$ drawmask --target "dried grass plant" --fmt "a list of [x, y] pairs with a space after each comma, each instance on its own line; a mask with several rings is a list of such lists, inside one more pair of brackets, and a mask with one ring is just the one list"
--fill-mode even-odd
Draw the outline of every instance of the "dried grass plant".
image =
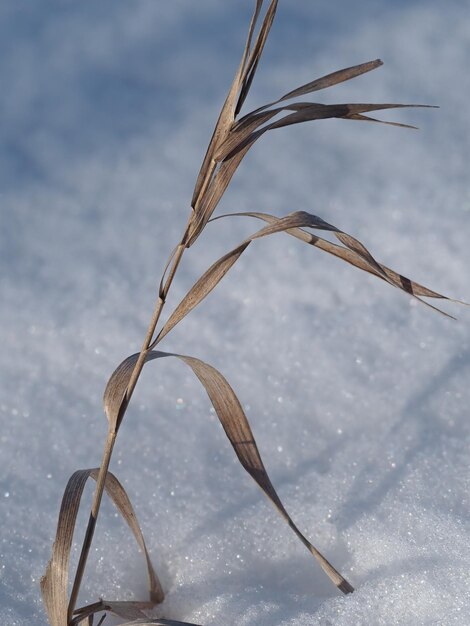
[[[275, 233], [282, 232], [342, 259], [422, 301], [422, 298], [447, 299], [443, 296], [399, 274], [378, 262], [361, 242], [318, 217], [302, 210], [282, 217], [256, 212], [233, 214], [257, 219], [264, 223], [262, 227], [217, 261], [202, 275], [159, 329], [158, 324], [170, 289], [185, 251], [193, 245], [209, 223], [219, 202], [246, 153], [263, 134], [271, 130], [309, 121], [330, 118], [379, 122], [368, 114], [373, 111], [421, 105], [385, 104], [324, 104], [297, 99], [356, 77], [382, 66], [381, 60], [375, 60], [331, 73], [288, 92], [276, 100], [243, 115], [241, 111], [255, 76], [279, 1], [256, 0], [241, 60], [218, 119], [196, 182], [188, 221], [180, 241], [170, 256], [161, 279], [155, 308], [140, 352], [125, 359], [111, 375], [104, 393], [104, 408], [109, 424], [101, 465], [96, 469], [77, 470], [70, 478], [64, 492], [52, 554], [41, 582], [44, 603], [51, 626], [93, 625], [95, 614], [108, 611], [124, 619], [126, 624], [145, 624], [178, 625], [182, 622], [147, 617], [146, 611], [163, 600], [164, 592], [151, 563], [140, 527], [126, 491], [116, 477], [108, 470], [116, 438], [143, 368], [148, 361], [170, 357], [179, 359], [189, 366], [204, 387], [241, 464], [262, 489], [295, 534], [315, 558], [328, 577], [345, 594], [353, 592], [353, 587], [299, 530], [281, 502], [266, 472], [246, 416], [236, 395], [222, 374], [209, 364], [192, 356], [162, 352], [156, 349], [173, 328], [213, 290], [252, 242]], [[99, 601], [77, 609], [76, 603], [93, 537], [104, 490], [108, 494], [127, 523], [145, 557], [149, 584], [149, 600], [141, 602]], [[96, 482], [89, 520], [70, 594], [68, 588], [71, 545], [84, 486], [90, 477]], [[310, 230], [331, 232], [339, 243], [333, 243], [314, 234]], [[380, 122], [398, 126], [410, 126], [393, 122]]]

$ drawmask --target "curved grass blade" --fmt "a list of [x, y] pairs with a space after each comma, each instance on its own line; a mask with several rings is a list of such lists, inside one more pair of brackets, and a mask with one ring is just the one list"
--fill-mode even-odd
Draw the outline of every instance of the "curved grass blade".
[[[422, 297], [441, 299], [468, 306], [466, 302], [445, 296], [422, 285], [398, 273], [384, 265], [379, 263], [371, 256], [372, 264], [368, 258], [369, 254], [366, 248], [356, 239], [341, 231], [332, 229], [334, 233], [349, 248], [344, 248], [303, 230], [299, 227], [292, 228], [277, 228], [284, 232], [339, 258], [386, 281], [393, 286], [407, 293], [425, 305], [445, 316], [455, 320], [453, 316], [423, 300]], [[218, 216], [213, 220], [231, 216], [245, 216], [257, 218], [273, 225], [285, 219], [265, 213], [255, 212], [242, 212]]]
[[364, 121], [393, 126], [400, 128], [405, 128], [414, 130], [418, 130], [418, 127], [410, 124], [408, 124], [383, 120], [360, 114], [352, 114], [347, 118], [351, 120]]
[[[232, 128], [214, 149], [212, 156], [215, 171], [219, 161], [220, 166], [201, 196], [201, 202], [186, 241], [187, 248], [192, 245], [207, 224], [242, 160], [248, 151], [261, 136], [270, 130], [300, 123], [322, 119], [335, 118], [382, 123], [407, 128], [417, 128], [410, 125], [379, 120], [363, 115], [363, 113], [380, 110], [403, 108], [437, 108], [430, 105], [410, 104], [338, 104], [326, 105], [306, 102], [292, 104], [244, 117], [239, 125], [235, 124]], [[280, 119], [262, 126], [271, 119], [284, 111], [293, 111]]]
[[[198, 626], [198, 625], [190, 623], [160, 618], [150, 618], [142, 611], [154, 609], [154, 604], [147, 602], [123, 601], [110, 601], [102, 599], [98, 602], [78, 609], [74, 612], [75, 616], [69, 626], [78, 626], [82, 620], [89, 619], [97, 613], [108, 612], [129, 621], [124, 622], [121, 626], [129, 626], [138, 624], [142, 626], [148, 625], [171, 626]], [[103, 616], [103, 620], [107, 616]]]
[[383, 65], [383, 63], [379, 58], [375, 60], [349, 67], [330, 73], [303, 85], [285, 94], [278, 99], [263, 106], [247, 114], [240, 119], [237, 124], [242, 123], [247, 119], [258, 113], [287, 100], [328, 88], [349, 80], [371, 71]]
[[[207, 363], [193, 357], [157, 351], [151, 351], [146, 354], [146, 361], [171, 356], [176, 357], [186, 363], [193, 371], [204, 387], [211, 401], [228, 438], [234, 449], [240, 462], [244, 468], [258, 484], [297, 536], [317, 560], [322, 568], [335, 585], [344, 593], [351, 593], [354, 589], [350, 584], [303, 535], [297, 527], [285, 509], [274, 488], [265, 469], [247, 418], [235, 393], [221, 373]], [[134, 354], [123, 361], [112, 375], [108, 385], [120, 385], [123, 394], [138, 358], [140, 354]], [[106, 407], [107, 400], [105, 395], [104, 402]]]
[[[236, 125], [215, 153], [214, 158], [222, 162], [233, 157], [239, 151], [250, 147], [266, 132], [274, 129], [315, 120], [335, 118], [369, 121], [373, 119], [360, 114], [373, 111], [403, 108], [437, 108], [431, 105], [390, 103], [386, 104], [362, 104], [358, 103], [334, 104], [327, 105], [318, 103], [300, 102], [279, 107], [263, 112], [257, 112], [251, 117], [247, 116]], [[273, 117], [281, 113], [292, 111], [280, 119], [259, 129], [259, 127]], [[388, 124], [406, 127], [417, 128], [409, 125], [391, 122]], [[382, 120], [372, 120], [378, 122]]]
[[252, 52], [244, 70], [241, 89], [235, 111], [235, 116], [239, 113], [244, 103], [252, 84], [267, 38], [276, 14], [278, 0], [271, 0], [262, 25], [259, 32]]
[[[194, 243], [208, 222], [217, 205], [224, 193], [243, 158], [251, 146], [247, 145], [236, 152], [232, 158], [226, 160], [221, 164], [214, 177], [202, 196], [200, 206], [195, 214], [186, 239], [185, 244], [188, 248]], [[214, 159], [214, 168], [216, 167], [216, 163]]]
[[[317, 216], [304, 212], [294, 212], [282, 218], [273, 218], [266, 227], [262, 228], [220, 259], [213, 264], [193, 286], [173, 312], [149, 348], [154, 348], [174, 327], [210, 293], [230, 269], [253, 240], [279, 232], [292, 230], [303, 226], [318, 229], [332, 231], [347, 248], [368, 267], [371, 272], [379, 276], [384, 280], [393, 284], [393, 280], [375, 260], [365, 247], [358, 240], [329, 224]], [[105, 409], [109, 420], [111, 414], [117, 417], [122, 398], [113, 391], [109, 395], [109, 403]], [[254, 213], [245, 215], [256, 216]]]
[[176, 308], [155, 340], [150, 347], [153, 348], [165, 335], [209, 294], [235, 263], [250, 243], [249, 241], [243, 243], [218, 260], [203, 274]]
[[341, 69], [325, 75], [320, 78], [308, 83], [289, 92], [284, 95], [272, 104], [288, 100], [331, 87], [359, 76], [374, 70], [383, 65], [382, 59], [376, 59], [371, 61]]
[[[382, 270], [379, 274], [361, 257], [351, 251], [303, 230], [299, 228], [291, 228], [284, 232], [337, 257], [351, 264], [382, 279], [382, 273], [386, 274], [396, 287], [400, 287], [409, 294], [420, 296], [443, 299], [455, 302], [459, 302], [432, 290], [419, 284], [381, 264], [379, 264]], [[236, 216], [244, 216], [253, 217], [269, 223], [276, 223], [280, 218], [270, 214], [258, 212], [243, 212], [223, 215], [213, 219], [219, 219], [223, 217]]]
[[134, 624], [140, 624], [140, 626], [186, 626], [200, 626], [197, 624], [192, 624], [188, 622], [178, 622], [173, 619], [158, 619], [160, 618], [152, 619], [147, 619], [141, 620], [139, 619], [134, 622], [127, 622], [121, 626], [134, 626]]
[[52, 555], [40, 583], [43, 600], [48, 618], [51, 626], [63, 626], [67, 624], [68, 614], [68, 603], [67, 590], [71, 544], [81, 497], [86, 482], [89, 476], [89, 470], [79, 471], [73, 474], [69, 480], [65, 489], [61, 505], [55, 540], [53, 546]]
[[247, 39], [240, 63], [233, 80], [215, 127], [198, 176], [192, 198], [191, 204], [197, 217], [199, 207], [199, 203], [212, 177], [215, 167], [215, 162], [213, 158], [215, 151], [224, 140], [228, 133], [235, 118], [235, 112], [237, 105], [237, 98], [240, 90], [246, 80], [247, 64], [249, 68], [252, 61], [248, 59], [250, 52], [253, 35], [256, 25], [264, 0], [257, 0], [248, 31]]
[[[164, 598], [163, 590], [160, 582], [154, 570], [145, 542], [143, 535], [134, 510], [125, 490], [113, 473], [108, 472], [105, 488], [107, 493], [128, 525], [134, 536], [144, 556], [146, 563], [149, 588], [149, 596], [150, 600], [154, 605], [162, 602]], [[96, 480], [99, 470], [95, 469], [90, 475]]]
[[226, 254], [211, 266], [192, 287], [170, 316], [155, 340], [150, 347], [154, 348], [170, 331], [174, 327], [207, 296], [222, 279], [229, 270], [240, 257], [251, 242], [246, 241]]
[[[110, 612], [125, 619], [148, 619], [147, 615], [142, 610], [150, 610], [154, 608], [154, 603], [149, 602], [127, 601], [109, 601], [102, 599], [97, 602], [80, 608], [74, 611], [74, 618], [70, 621], [70, 626], [77, 626], [86, 618], [91, 619], [96, 614], [102, 612]], [[103, 621], [105, 616], [102, 617]]]
[[[63, 626], [67, 624], [68, 614], [68, 582], [71, 546], [81, 499], [86, 482], [91, 477], [96, 480], [99, 470], [95, 468], [76, 471], [70, 478], [65, 489], [60, 509], [55, 541], [53, 545], [52, 555], [41, 581], [41, 590], [46, 610], [51, 626]], [[106, 491], [132, 531], [146, 559], [149, 585], [150, 598], [153, 604], [163, 601], [163, 592], [159, 581], [152, 566], [142, 533], [132, 506], [124, 488], [112, 473], [108, 473], [106, 480]]]

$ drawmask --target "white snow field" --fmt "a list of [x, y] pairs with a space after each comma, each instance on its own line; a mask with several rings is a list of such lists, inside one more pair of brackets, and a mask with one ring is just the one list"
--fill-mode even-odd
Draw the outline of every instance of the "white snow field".
[[[470, 391], [470, 310], [462, 305], [440, 302], [458, 321], [444, 317], [381, 281], [282, 233], [253, 244], [211, 295], [164, 340], [161, 349], [199, 357], [217, 367], [228, 379], [244, 405], [272, 482], [297, 525], [353, 584], [357, 591], [344, 597], [330, 582], [238, 462], [199, 382], [181, 362], [152, 362], [146, 367], [118, 437], [111, 468], [129, 491], [167, 598], [154, 615], [209, 626], [392, 626], [464, 626], [470, 623], [469, 421]], [[121, 360], [141, 347], [166, 258], [182, 234], [198, 169], [240, 55], [253, 2], [229, 0], [30, 2], [3, 0], [0, 6], [0, 180], [1, 240], [0, 625], [5, 626], [47, 626], [38, 584], [50, 555], [63, 488], [75, 469], [98, 466], [106, 432], [101, 396], [108, 377]], [[331, 2], [282, 1], [246, 107], [247, 112], [320, 75], [380, 57], [384, 67], [309, 98], [321, 102], [416, 102], [441, 107], [385, 112], [380, 118], [418, 125], [419, 131], [344, 120], [326, 120], [275, 131], [262, 138], [246, 157], [217, 211], [311, 212], [360, 239], [380, 262], [448, 296], [469, 301], [470, 133], [470, 28], [467, 3], [460, 0]], [[79, 603], [99, 599], [146, 599], [146, 568], [132, 536], [109, 502], [104, 501]], [[211, 263], [260, 226], [251, 219], [233, 218], [212, 223], [185, 256], [171, 292], [167, 313]], [[73, 570], [89, 510], [90, 484], [74, 541]]]

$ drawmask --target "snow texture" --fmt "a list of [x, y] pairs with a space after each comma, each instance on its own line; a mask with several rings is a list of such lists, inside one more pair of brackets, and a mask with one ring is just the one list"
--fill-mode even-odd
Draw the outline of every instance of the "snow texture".
[[[466, 307], [446, 306], [459, 320], [449, 320], [378, 280], [281, 233], [252, 245], [212, 295], [168, 336], [161, 348], [200, 357], [224, 372], [244, 405], [273, 483], [298, 526], [356, 586], [354, 595], [341, 596], [239, 465], [199, 383], [181, 363], [154, 362], [147, 365], [119, 435], [111, 467], [128, 489], [167, 595], [158, 615], [205, 625], [320, 626], [462, 625], [470, 623], [469, 442], [470, 315]], [[121, 360], [140, 348], [166, 258], [182, 233], [198, 168], [241, 51], [253, 2], [177, 1], [22, 2], [3, 0], [0, 9], [0, 117], [1, 283], [0, 624], [7, 626], [46, 626], [38, 584], [49, 557], [64, 485], [75, 469], [98, 466], [107, 426], [100, 399], [108, 377]], [[386, 66], [315, 97], [320, 102], [422, 102], [442, 107], [389, 112], [382, 117], [418, 125], [418, 131], [347, 121], [320, 121], [267, 134], [245, 159], [217, 213], [254, 209], [282, 215], [294, 210], [309, 210], [359, 238], [381, 262], [454, 298], [469, 299], [469, 157], [470, 37], [467, 3], [460, 0], [320, 2], [282, 2], [247, 107], [248, 111], [325, 72], [380, 57]], [[144, 563], [132, 538], [110, 503], [104, 503], [80, 600], [146, 598]], [[186, 256], [171, 293], [168, 312], [212, 262], [259, 226], [252, 221], [235, 218], [212, 223]], [[72, 556], [75, 565], [88, 509], [84, 505]]]

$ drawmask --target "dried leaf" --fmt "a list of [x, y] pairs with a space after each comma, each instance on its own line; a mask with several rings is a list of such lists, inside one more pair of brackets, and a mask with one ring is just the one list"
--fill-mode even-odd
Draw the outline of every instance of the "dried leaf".
[[[146, 361], [171, 356], [176, 357], [189, 365], [206, 390], [222, 425], [242, 465], [257, 483], [268, 497], [296, 535], [319, 562], [322, 568], [336, 586], [345, 593], [349, 593], [353, 591], [352, 587], [344, 578], [303, 535], [296, 526], [281, 502], [270, 480], [262, 462], [259, 452], [248, 421], [239, 401], [234, 392], [224, 377], [214, 368], [201, 360], [188, 356], [156, 351], [151, 351], [146, 354]], [[124, 392], [139, 355], [135, 354], [124, 360], [115, 371], [110, 382], [115, 377], [116, 383], [122, 386], [121, 391]]]
[[[466, 302], [450, 298], [421, 285], [377, 262], [363, 245], [356, 239], [330, 225], [321, 227], [320, 223], [328, 224], [314, 215], [310, 227], [331, 230], [349, 249], [343, 248], [314, 235], [303, 231], [300, 227], [286, 228], [286, 224], [292, 223], [291, 218], [297, 214], [293, 213], [288, 216], [290, 222], [285, 222], [286, 218], [279, 218], [266, 213], [250, 212], [244, 212], [224, 215], [213, 219], [231, 216], [249, 216], [261, 219], [271, 224], [267, 234], [283, 231], [342, 259], [351, 264], [384, 280], [393, 286], [409, 294], [428, 307], [451, 319], [455, 319], [453, 316], [423, 300], [421, 297], [439, 298], [467, 306]], [[297, 212], [298, 215], [311, 215], [304, 212]], [[266, 234], [265, 229], [261, 229], [260, 233]], [[321, 220], [317, 225], [312, 225]], [[310, 225], [305, 222], [305, 226]], [[299, 218], [301, 222], [303, 218]]]
[[191, 246], [203, 230], [230, 181], [244, 155], [243, 150], [239, 156], [217, 170], [217, 162], [215, 155], [220, 147], [229, 136], [236, 116], [248, 93], [267, 39], [277, 9], [277, 0], [271, 0], [252, 50], [251, 43], [258, 18], [263, 4], [263, 0], [257, 0], [254, 13], [250, 25], [247, 40], [240, 64], [219, 117], [196, 182], [191, 205], [193, 209], [193, 219], [184, 241], [187, 248]]
[[[333, 226], [317, 216], [304, 212], [294, 212], [282, 218], [277, 218], [266, 213], [236, 213], [231, 215], [242, 215], [259, 218], [267, 221], [269, 225], [261, 229], [213, 264], [195, 284], [184, 297], [172, 314], [150, 347], [155, 347], [172, 329], [212, 291], [238, 259], [249, 244], [253, 240], [279, 232], [284, 231], [318, 247], [350, 263], [379, 277], [390, 284], [415, 296], [425, 295], [431, 297], [447, 298], [415, 283], [378, 263], [363, 244], [353, 237]], [[346, 249], [302, 231], [300, 227], [308, 227], [316, 229], [331, 231], [345, 245]], [[106, 410], [109, 420], [109, 414], [118, 415], [122, 398], [117, 394], [115, 389], [107, 389], [104, 395], [107, 399]]]
[[[60, 510], [55, 540], [53, 545], [52, 556], [47, 566], [46, 571], [41, 580], [41, 590], [46, 610], [51, 626], [63, 626], [67, 624], [68, 602], [68, 581], [71, 546], [81, 499], [86, 481], [91, 477], [96, 480], [98, 475], [99, 469], [77, 470], [69, 480], [65, 489]], [[142, 533], [131, 504], [123, 487], [112, 473], [108, 473], [106, 480], [106, 491], [132, 531], [146, 559], [149, 581], [150, 597], [153, 603], [161, 602], [163, 598], [163, 591], [152, 566]]]
[[150, 618], [142, 611], [154, 609], [154, 605], [150, 603], [130, 601], [109, 601], [103, 599], [96, 603], [81, 608], [76, 610], [74, 619], [71, 622], [70, 626], [77, 626], [83, 619], [101, 612], [107, 611], [119, 617], [133, 621], [123, 623], [121, 626], [129, 626], [138, 624], [142, 626], [148, 625], [171, 626], [198, 626], [198, 625], [190, 623], [160, 618]]
[[308, 83], [289, 92], [270, 105], [269, 106], [310, 93], [331, 87], [354, 78], [371, 71], [383, 65], [383, 63], [379, 58], [375, 60], [342, 69], [326, 75], [320, 78]]
[[[308, 105], [306, 102], [307, 106], [303, 106], [281, 119], [269, 125], [266, 130], [272, 129], [319, 119], [336, 118], [346, 118], [366, 112], [402, 108], [435, 108], [428, 105], [387, 103], [383, 104], [359, 103], [352, 103], [325, 105], [314, 103]], [[286, 110], [293, 108], [293, 105], [289, 105]]]
[[[213, 156], [219, 145], [223, 142], [227, 135], [235, 118], [235, 112], [237, 105], [237, 97], [242, 85], [246, 80], [247, 62], [250, 52], [252, 38], [262, 6], [264, 0], [257, 0], [249, 28], [246, 43], [238, 69], [233, 80], [224, 104], [222, 108], [218, 119], [198, 176], [195, 187], [191, 204], [197, 218], [200, 200], [211, 179], [215, 166]], [[251, 57], [248, 63], [248, 67], [252, 62]]]
[[178, 622], [173, 619], [162, 619], [158, 618], [154, 619], [147, 619], [145, 620], [137, 620], [134, 622], [127, 622], [121, 626], [134, 626], [134, 624], [140, 624], [140, 626], [155, 626], [198, 626], [198, 624], [194, 624], [187, 622]]
[[210, 293], [238, 259], [250, 242], [247, 241], [225, 255], [210, 267], [191, 289], [185, 297], [173, 312], [152, 345], [152, 347], [158, 343], [174, 326], [194, 308]]
[[[394, 285], [412, 295], [443, 299], [455, 302], [459, 302], [429, 289], [379, 263], [382, 272], [379, 273], [371, 267], [369, 263], [352, 251], [344, 248], [305, 231], [299, 228], [285, 229], [286, 233], [335, 256], [353, 265], [378, 277], [383, 279], [383, 273], [385, 273]], [[269, 223], [276, 223], [280, 218], [266, 213], [254, 212], [243, 212], [224, 215], [214, 219], [231, 216], [245, 216], [254, 217]]]
[[78, 625], [84, 618], [89, 618], [97, 613], [108, 611], [116, 615], [125, 619], [148, 619], [147, 615], [142, 610], [150, 610], [154, 608], [154, 604], [150, 602], [126, 601], [109, 601], [101, 599], [100, 601], [80, 608], [74, 611], [74, 617], [70, 623], [70, 626]]
[[[436, 108], [428, 105], [406, 104], [335, 104], [327, 105], [316, 103], [301, 102], [283, 106], [267, 111], [259, 112], [246, 116], [240, 124], [235, 126], [224, 141], [220, 145], [214, 156], [217, 161], [222, 161], [232, 158], [238, 151], [243, 150], [245, 155], [247, 150], [265, 133], [270, 130], [296, 124], [322, 119], [337, 118], [380, 122], [376, 120], [360, 115], [365, 112], [402, 108]], [[259, 129], [264, 122], [285, 111], [293, 111], [280, 119]], [[390, 122], [390, 125], [409, 127], [409, 125]]]
[[232, 158], [226, 160], [222, 163], [204, 195], [197, 213], [195, 216], [188, 233], [185, 244], [188, 248], [193, 244], [206, 225], [230, 182], [238, 166], [250, 147], [249, 145], [235, 153]]
[[[385, 104], [344, 104], [326, 105], [306, 102], [294, 103], [267, 110], [277, 104], [296, 97], [336, 85], [379, 67], [383, 63], [378, 59], [337, 71], [310, 82], [287, 93], [277, 100], [255, 110], [236, 121], [237, 116], [249, 91], [277, 9], [277, 0], [272, 0], [269, 6], [252, 50], [250, 50], [251, 42], [263, 2], [257, 0], [241, 62], [218, 120], [197, 180], [192, 201], [193, 213], [191, 221], [183, 240], [185, 246], [190, 247], [196, 240], [210, 219], [241, 161], [252, 145], [267, 131], [285, 126], [319, 119], [334, 118], [343, 118], [361, 121], [372, 121], [396, 126], [415, 128], [409, 125], [395, 122], [383, 122], [362, 114], [377, 110], [421, 105]], [[291, 111], [281, 118], [267, 125], [267, 122], [281, 113]], [[238, 99], [235, 106], [235, 100], [238, 93]]]
[[401, 128], [405, 128], [414, 130], [418, 130], [418, 127], [413, 125], [408, 124], [377, 119], [372, 117], [359, 114], [353, 114], [349, 116], [348, 115], [348, 119], [353, 120], [364, 121], [382, 124]]
[[52, 556], [47, 566], [46, 571], [41, 580], [41, 590], [46, 611], [51, 626], [63, 626], [67, 624], [68, 601], [67, 590], [71, 545], [81, 496], [90, 471], [77, 471], [71, 476], [66, 487], [62, 501], [55, 540], [53, 545]]
[[278, 0], [272, 0], [268, 9], [261, 27], [251, 54], [243, 73], [243, 82], [240, 94], [235, 111], [235, 116], [239, 113], [249, 92], [259, 61], [263, 52], [266, 41], [274, 19], [277, 8]]
[[145, 626], [191, 626], [199, 626], [196, 624], [190, 623], [158, 618], [152, 619], [148, 619], [146, 620], [139, 620], [123, 624], [120, 626], [132, 626], [136, 625]]

